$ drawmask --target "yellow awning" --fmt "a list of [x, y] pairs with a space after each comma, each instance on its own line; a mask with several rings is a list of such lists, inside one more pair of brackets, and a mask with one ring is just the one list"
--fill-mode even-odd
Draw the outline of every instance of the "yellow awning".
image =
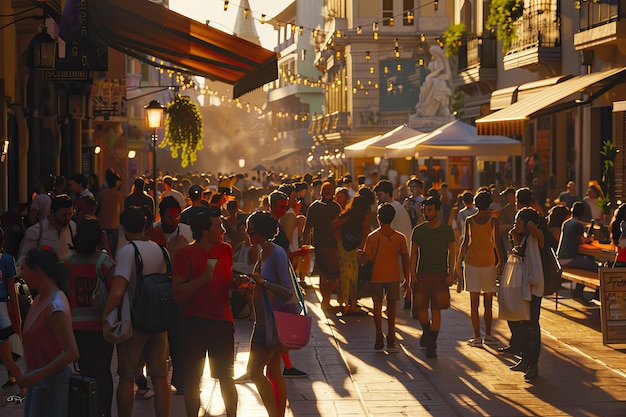
[[505, 108], [475, 121], [478, 134], [489, 135], [499, 135], [510, 136], [523, 134], [525, 122], [531, 118], [537, 113], [564, 99], [600, 82], [606, 83], [620, 81], [615, 78], [623, 76], [626, 72], [626, 66], [607, 71], [574, 77], [554, 85], [532, 96], [532, 99], [525, 99], [517, 102]]

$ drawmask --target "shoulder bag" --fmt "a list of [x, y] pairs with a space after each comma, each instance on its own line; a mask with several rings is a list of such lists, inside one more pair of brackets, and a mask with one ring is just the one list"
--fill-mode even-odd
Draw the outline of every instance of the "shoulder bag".
[[267, 296], [266, 289], [261, 287], [262, 295], [266, 310], [266, 341], [267, 345], [272, 347], [279, 352], [283, 352], [300, 349], [308, 344], [310, 337], [311, 325], [312, 321], [310, 316], [306, 315], [307, 311], [302, 292], [300, 290], [296, 275], [290, 263], [288, 262], [290, 276], [293, 289], [297, 299], [297, 303], [293, 304], [285, 304], [272, 307]]

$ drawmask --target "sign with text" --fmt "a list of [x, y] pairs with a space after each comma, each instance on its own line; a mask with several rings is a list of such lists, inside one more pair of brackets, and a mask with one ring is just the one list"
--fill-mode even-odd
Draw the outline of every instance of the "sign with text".
[[73, 0], [67, 2], [64, 7], [61, 23], [61, 30], [66, 33], [65, 55], [57, 57], [56, 69], [60, 70], [77, 71], [106, 71], [108, 68], [108, 50], [92, 41], [89, 34], [90, 31], [88, 23], [88, 1], [81, 1]]
[[600, 291], [601, 311], [601, 325], [603, 337], [603, 344], [615, 344], [626, 343], [626, 268], [599, 268]]

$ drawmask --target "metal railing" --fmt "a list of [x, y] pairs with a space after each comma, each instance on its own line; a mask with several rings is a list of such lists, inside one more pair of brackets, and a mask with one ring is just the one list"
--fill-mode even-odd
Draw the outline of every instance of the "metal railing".
[[544, 47], [560, 47], [561, 43], [560, 24], [560, 16], [557, 12], [556, 4], [552, 1], [542, 7], [534, 6], [530, 6], [524, 9], [524, 12], [517, 22], [516, 38], [512, 43], [509, 53], [513, 53], [517, 51], [539, 46]]
[[497, 52], [496, 48], [497, 43], [494, 35], [490, 33], [479, 34], [473, 33], [464, 36], [458, 52], [458, 71], [461, 72], [467, 69], [480, 65], [481, 68], [496, 68], [496, 64]]
[[314, 115], [309, 126], [308, 133], [312, 135], [316, 135], [348, 131], [350, 128], [350, 112], [334, 112], [322, 115]]
[[626, 17], [626, 0], [604, 0], [597, 2], [591, 0], [585, 1], [581, 0], [580, 17], [580, 31], [588, 30], [598, 26], [618, 20], [620, 18]]

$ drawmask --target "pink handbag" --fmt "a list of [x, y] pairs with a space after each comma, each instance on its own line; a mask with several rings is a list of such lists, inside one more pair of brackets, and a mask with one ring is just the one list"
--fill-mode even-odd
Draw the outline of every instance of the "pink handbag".
[[279, 351], [283, 352], [289, 350], [295, 350], [300, 349], [308, 344], [310, 338], [311, 326], [312, 321], [310, 316], [306, 316], [297, 314], [273, 310], [274, 326], [274, 336], [271, 344]]

